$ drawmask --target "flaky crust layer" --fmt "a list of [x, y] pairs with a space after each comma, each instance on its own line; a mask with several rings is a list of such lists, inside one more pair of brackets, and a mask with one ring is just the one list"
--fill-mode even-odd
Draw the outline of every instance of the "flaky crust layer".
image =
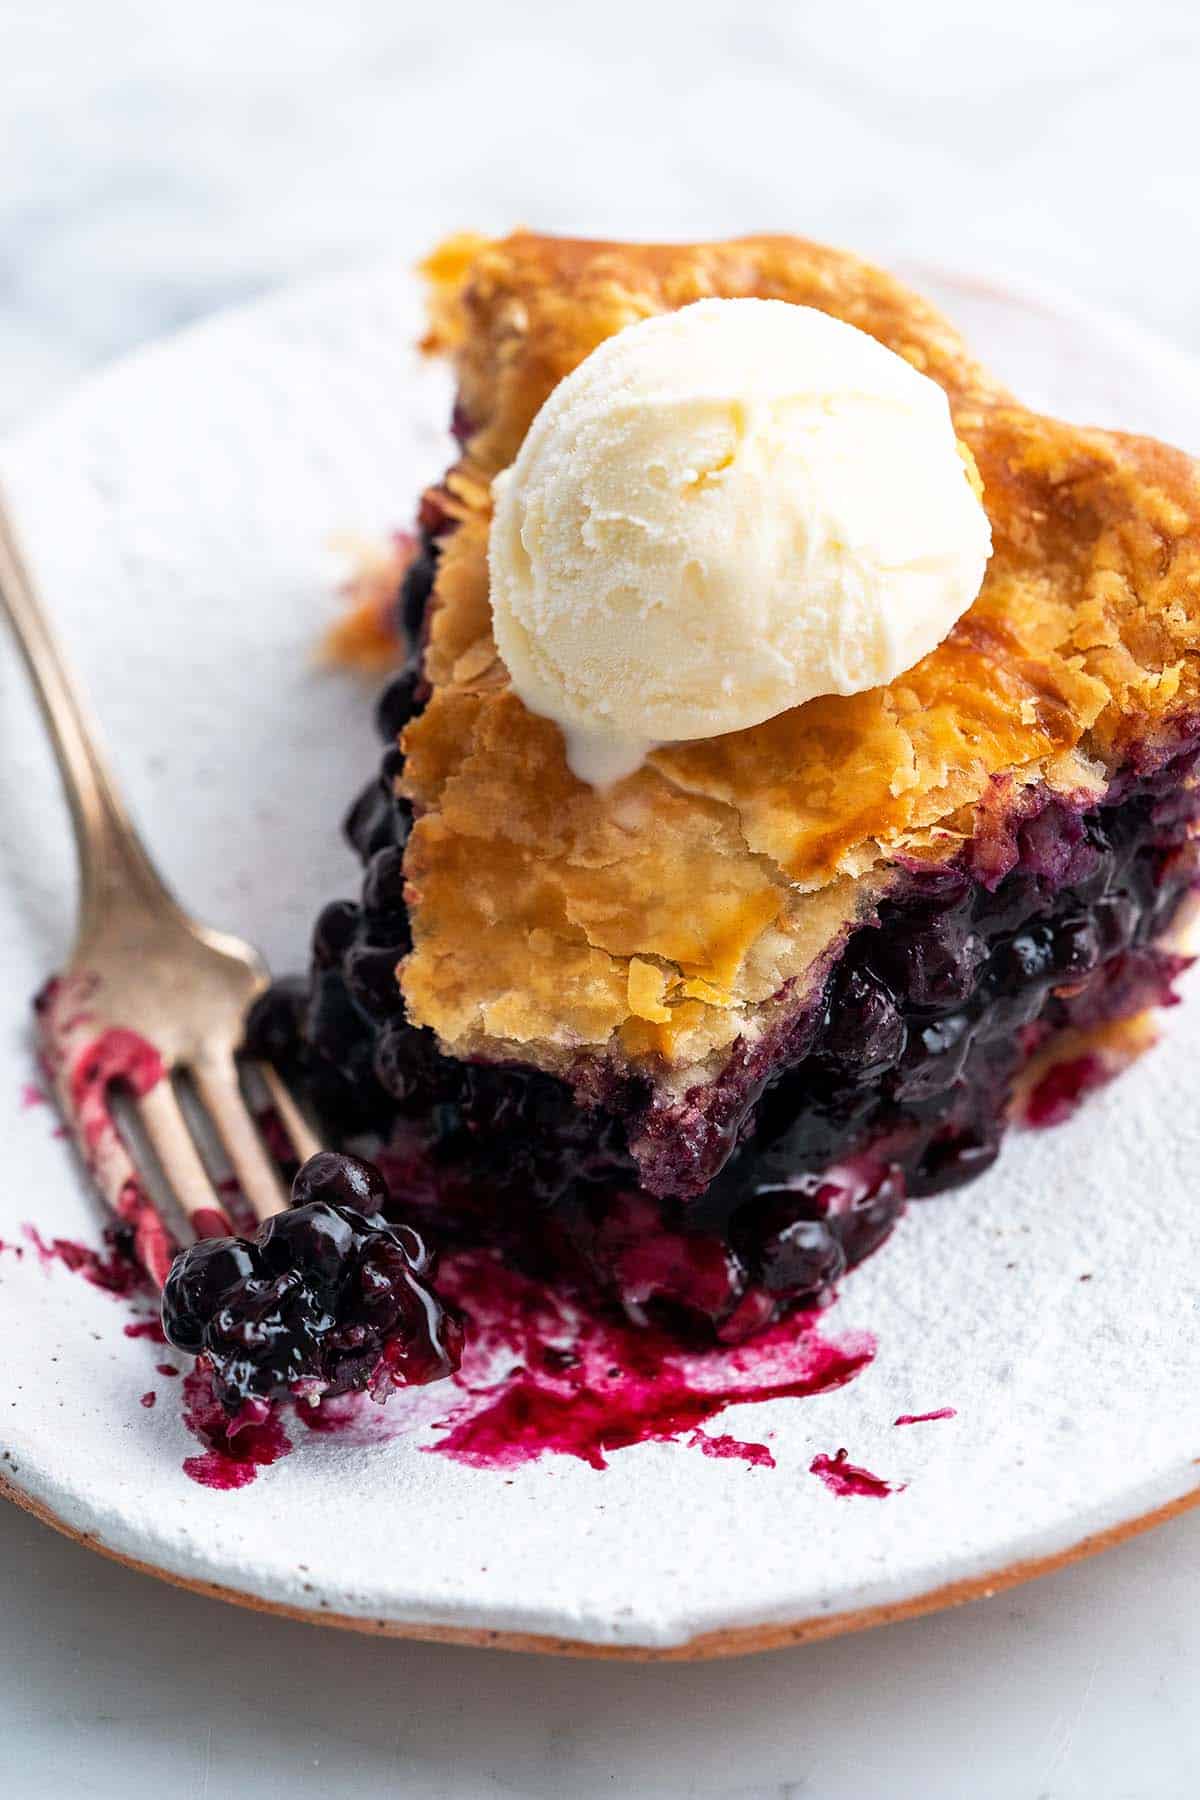
[[[425, 663], [433, 698], [406, 732], [404, 787], [418, 812], [406, 859], [415, 946], [400, 973], [410, 1019], [433, 1028], [449, 1054], [515, 1058], [557, 1071], [602, 1054], [680, 1090], [716, 1069], [735, 1039], [751, 1040], [816, 981], [847, 928], [870, 913], [896, 856], [947, 857], [1016, 789], [1039, 781], [1065, 792], [1101, 791], [1116, 768], [1200, 711], [1200, 475], [1189, 457], [1152, 441], [1068, 425], [1027, 411], [989, 377], [932, 307], [884, 273], [838, 250], [777, 236], [698, 246], [631, 246], [518, 236], [502, 241], [452, 239], [427, 264], [433, 292], [430, 346], [453, 355], [469, 437], [436, 500], [458, 523], [442, 544]], [[978, 601], [937, 649], [892, 685], [855, 696], [821, 698], [744, 732], [657, 751], [638, 773], [602, 796], [570, 775], [557, 726], [530, 714], [512, 692], [491, 635], [486, 556], [491, 478], [510, 461], [550, 389], [605, 337], [638, 319], [710, 295], [772, 297], [818, 307], [869, 332], [942, 385], [981, 474], [995, 549]]]

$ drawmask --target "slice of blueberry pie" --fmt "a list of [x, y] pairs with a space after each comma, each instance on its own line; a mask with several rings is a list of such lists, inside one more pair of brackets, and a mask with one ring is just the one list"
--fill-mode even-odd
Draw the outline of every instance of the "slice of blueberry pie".
[[259, 1047], [298, 1058], [339, 1135], [371, 1132], [403, 1210], [618, 1299], [631, 1317], [734, 1340], [796, 1301], [813, 1301], [888, 1234], [904, 1203], [976, 1177], [993, 1161], [1017, 1092], [1047, 1118], [1116, 1055], [1121, 1024], [1172, 998], [1181, 908], [1196, 883], [1200, 693], [1200, 482], [1194, 462], [1156, 442], [1063, 424], [1026, 410], [989, 376], [932, 308], [884, 274], [845, 254], [787, 237], [661, 248], [518, 237], [454, 240], [431, 258], [431, 346], [455, 358], [457, 463], [420, 505], [420, 543], [397, 604], [412, 656], [380, 701], [383, 768], [346, 824], [366, 867], [361, 903], [333, 902], [316, 924], [311, 981], [259, 1010]]

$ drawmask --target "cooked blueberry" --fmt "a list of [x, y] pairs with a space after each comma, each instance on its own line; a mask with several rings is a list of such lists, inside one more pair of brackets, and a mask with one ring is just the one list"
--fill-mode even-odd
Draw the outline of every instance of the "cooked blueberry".
[[1138, 908], [1130, 898], [1119, 895], [1114, 895], [1098, 901], [1092, 910], [1092, 921], [1097, 932], [1100, 957], [1106, 958], [1127, 947], [1134, 937], [1138, 920]]
[[323, 968], [339, 964], [358, 933], [361, 917], [359, 908], [350, 900], [336, 900], [327, 904], [318, 916], [313, 932], [312, 951], [315, 962]]
[[313, 1308], [311, 1291], [301, 1271], [294, 1268], [279, 1268], [267, 1276], [246, 1280], [235, 1293], [229, 1293], [211, 1319], [208, 1341], [249, 1357], [262, 1352], [276, 1366], [281, 1358], [293, 1359], [311, 1351], [314, 1331], [328, 1328], [328, 1316], [320, 1306]]
[[[1195, 794], [1190, 785], [1181, 782], [1179, 786], [1160, 795], [1152, 802], [1151, 817], [1157, 835], [1169, 841], [1187, 836], [1186, 828], [1194, 820], [1196, 808]], [[1176, 832], [1174, 827], [1184, 827], [1182, 831]]]
[[399, 1243], [380, 1238], [366, 1250], [359, 1262], [356, 1277], [356, 1310], [362, 1319], [391, 1331], [401, 1319], [410, 1324], [423, 1310], [420, 1300], [409, 1284], [410, 1262]]
[[985, 1039], [1011, 1034], [1038, 1018], [1046, 1003], [1046, 989], [1041, 982], [1013, 982], [993, 976], [989, 980], [989, 996], [978, 1024], [976, 1036]]
[[1096, 926], [1088, 916], [1078, 915], [1067, 918], [1055, 927], [1053, 934], [1053, 955], [1056, 974], [1069, 979], [1077, 979], [1089, 973], [1100, 959], [1100, 943]]
[[364, 937], [367, 942], [379, 948], [392, 948], [396, 962], [411, 949], [412, 943], [408, 914], [404, 896], [404, 857], [402, 848], [394, 846], [377, 851], [368, 865], [363, 886], [363, 904], [366, 916]]
[[408, 804], [396, 794], [396, 783], [403, 774], [405, 763], [404, 753], [398, 745], [391, 745], [384, 753], [381, 759], [379, 773], [380, 779], [388, 793], [404, 808]]
[[347, 815], [343, 827], [345, 837], [362, 860], [366, 861], [378, 851], [391, 845], [402, 845], [407, 839], [411, 823], [411, 813], [406, 804], [395, 796], [389, 783], [377, 777], [361, 793]]
[[851, 971], [837, 983], [830, 1004], [828, 1021], [821, 1047], [822, 1055], [831, 1057], [855, 1073], [859, 1079], [873, 1078], [899, 1060], [906, 1043], [906, 1029], [892, 994], [880, 979], [865, 968]]
[[1038, 877], [1057, 886], [1065, 886], [1077, 875], [1082, 876], [1094, 867], [1094, 854], [1087, 840], [1083, 820], [1076, 811], [1051, 802], [1019, 827], [1018, 842], [1023, 866]]
[[284, 1067], [291, 1062], [299, 1049], [302, 1035], [302, 1023], [307, 994], [307, 985], [302, 979], [293, 977], [275, 981], [253, 1004], [247, 1016], [243, 1045], [246, 1055]]
[[254, 1246], [236, 1238], [202, 1239], [176, 1256], [164, 1285], [162, 1301], [163, 1328], [172, 1344], [194, 1355], [202, 1349], [204, 1327], [218, 1308], [224, 1295], [238, 1284], [256, 1275], [261, 1266]]
[[418, 666], [414, 661], [390, 680], [380, 696], [376, 709], [376, 722], [381, 737], [389, 743], [393, 743], [418, 710], [417, 695], [423, 681]]
[[348, 989], [356, 1002], [370, 1014], [386, 1016], [401, 1011], [403, 1006], [396, 970], [406, 947], [394, 944], [380, 948], [365, 943], [351, 948], [344, 961], [343, 972]]
[[266, 1221], [257, 1237], [264, 1267], [273, 1273], [290, 1267], [300, 1269], [307, 1279], [320, 1283], [332, 1281], [358, 1243], [361, 1234], [352, 1218], [323, 1201], [312, 1201], [276, 1214]]
[[906, 894], [893, 903], [897, 911], [904, 912], [915, 918], [927, 919], [937, 914], [951, 912], [962, 906], [971, 894], [971, 879], [963, 869], [949, 863], [929, 865], [911, 872]]
[[1006, 944], [1001, 945], [994, 957], [994, 969], [999, 980], [1011, 987], [1027, 983], [1047, 981], [1055, 974], [1054, 940], [1051, 930], [1046, 924], [1038, 923], [1017, 934]]
[[299, 1272], [284, 1269], [268, 1280], [250, 1281], [230, 1294], [212, 1319], [205, 1333], [204, 1350], [213, 1362], [217, 1386], [225, 1390], [222, 1398], [263, 1399], [284, 1395], [319, 1366], [320, 1340], [334, 1325], [334, 1316], [316, 1297]]
[[1020, 929], [1042, 905], [1036, 882], [1018, 868], [993, 890], [981, 890], [976, 898], [973, 914], [974, 926], [985, 936], [992, 947], [1002, 938]]
[[234, 1414], [247, 1402], [368, 1388], [380, 1400], [394, 1387], [438, 1379], [457, 1368], [462, 1346], [462, 1325], [425, 1282], [433, 1263], [419, 1234], [406, 1226], [387, 1225], [379, 1214], [388, 1192], [379, 1171], [356, 1158], [326, 1151], [309, 1160], [296, 1177], [293, 1208], [267, 1220], [250, 1239], [213, 1239], [181, 1253], [170, 1271], [164, 1292], [163, 1321], [169, 1340], [179, 1348], [209, 1358], [217, 1397]]
[[438, 1057], [431, 1033], [415, 1028], [402, 1020], [387, 1024], [380, 1034], [376, 1046], [374, 1066], [376, 1076], [384, 1090], [398, 1102], [409, 1104], [423, 1100], [432, 1105], [443, 1060]]
[[965, 1013], [950, 1013], [914, 1027], [910, 1033], [901, 1072], [896, 1087], [897, 1096], [909, 1104], [923, 1102], [946, 1091], [957, 1080], [963, 1069], [971, 1044], [971, 1021]]
[[421, 637], [427, 605], [433, 586], [436, 570], [436, 553], [431, 545], [427, 545], [408, 567], [402, 585], [399, 606], [401, 622], [411, 645], [415, 646]]
[[762, 1283], [771, 1292], [797, 1297], [820, 1293], [837, 1282], [846, 1267], [846, 1259], [840, 1244], [824, 1221], [800, 1218], [770, 1235], [759, 1250], [759, 1272]]
[[318, 968], [314, 969], [310, 996], [304, 1026], [305, 1037], [319, 1057], [329, 1063], [352, 1084], [371, 1072], [372, 1044], [363, 1013], [353, 1002], [339, 970]]
[[371, 858], [365, 873], [362, 892], [363, 906], [369, 911], [392, 911], [404, 908], [404, 857], [402, 848], [390, 846], [379, 851]]
[[1139, 934], [1141, 941], [1146, 942], [1172, 929], [1185, 893], [1195, 886], [1198, 846], [1194, 842], [1172, 853], [1165, 861], [1159, 872], [1151, 903], [1143, 917]]
[[910, 1192], [916, 1197], [928, 1197], [977, 1178], [993, 1163], [998, 1155], [1002, 1120], [997, 1116], [988, 1124], [957, 1130], [952, 1127], [934, 1134], [909, 1179]]
[[[367, 914], [364, 927], [364, 945], [375, 951], [388, 953], [393, 971], [412, 948], [412, 937], [407, 909], [388, 912], [374, 912]], [[399, 992], [394, 982], [391, 989], [380, 990], [387, 995], [386, 1005], [372, 1009], [388, 1017], [397, 1010], [399, 1003]]]
[[392, 1220], [388, 1226], [390, 1237], [399, 1246], [405, 1257], [409, 1268], [416, 1275], [425, 1275], [431, 1272], [435, 1264], [435, 1257], [419, 1233], [412, 1226]]
[[389, 1190], [378, 1168], [364, 1159], [340, 1152], [320, 1151], [302, 1165], [293, 1182], [290, 1205], [294, 1210], [316, 1202], [331, 1206], [342, 1206], [364, 1215], [381, 1214], [387, 1203]]
[[907, 1192], [906, 1178], [898, 1168], [888, 1167], [872, 1184], [868, 1192], [858, 1197], [849, 1209], [830, 1215], [826, 1223], [842, 1250], [847, 1266], [854, 1266], [873, 1253], [890, 1235], [903, 1211]]
[[871, 952], [871, 965], [893, 992], [903, 995], [910, 1004], [924, 1008], [958, 1004], [969, 997], [976, 983], [978, 972], [988, 953], [984, 937], [953, 917], [936, 917], [920, 930], [884, 923]]

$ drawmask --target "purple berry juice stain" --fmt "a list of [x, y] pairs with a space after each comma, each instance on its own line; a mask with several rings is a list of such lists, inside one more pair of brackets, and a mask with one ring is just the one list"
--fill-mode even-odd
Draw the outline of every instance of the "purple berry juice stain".
[[467, 1319], [467, 1349], [462, 1367], [453, 1380], [458, 1393], [452, 1405], [441, 1402], [441, 1436], [423, 1449], [480, 1468], [509, 1470], [549, 1455], [569, 1455], [600, 1471], [613, 1451], [641, 1442], [675, 1442], [720, 1459], [737, 1459], [757, 1467], [773, 1467], [774, 1457], [763, 1443], [706, 1434], [701, 1427], [731, 1406], [832, 1391], [853, 1379], [874, 1358], [875, 1339], [860, 1330], [829, 1339], [817, 1331], [812, 1315], [798, 1314], [735, 1346], [690, 1351], [666, 1334], [586, 1311], [560, 1293], [519, 1274], [490, 1252], [459, 1252], [443, 1260], [437, 1286]]
[[839, 1497], [865, 1497], [882, 1498], [903, 1491], [903, 1486], [894, 1486], [865, 1468], [849, 1463], [847, 1450], [841, 1447], [832, 1458], [826, 1454], [818, 1454], [809, 1465], [810, 1473], [816, 1475], [833, 1494]]
[[252, 1418], [229, 1418], [213, 1392], [210, 1371], [201, 1363], [186, 1375], [183, 1384], [183, 1421], [188, 1430], [205, 1446], [203, 1453], [186, 1458], [181, 1469], [196, 1484], [219, 1491], [237, 1491], [255, 1481], [261, 1468], [273, 1464], [293, 1449], [278, 1408], [264, 1408]]

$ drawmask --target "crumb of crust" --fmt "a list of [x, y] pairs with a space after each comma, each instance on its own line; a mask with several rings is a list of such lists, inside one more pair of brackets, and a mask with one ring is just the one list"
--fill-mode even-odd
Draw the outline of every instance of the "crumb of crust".
[[397, 626], [396, 603], [405, 572], [416, 553], [416, 539], [408, 532], [397, 532], [383, 541], [342, 534], [333, 540], [330, 547], [349, 561], [350, 573], [340, 587], [344, 610], [323, 633], [316, 653], [323, 664], [374, 674], [395, 666], [402, 650]]
[[1091, 1065], [1090, 1072], [1080, 1086], [1081, 1093], [1106, 1084], [1128, 1068], [1158, 1042], [1160, 1031], [1158, 1011], [1150, 1009], [1124, 1019], [1108, 1020], [1084, 1029], [1071, 1029], [1057, 1035], [1048, 1046], [1025, 1063], [1016, 1077], [1009, 1115], [1019, 1123], [1057, 1122], [1071, 1107], [1045, 1121], [1036, 1118], [1036, 1096], [1056, 1070], [1069, 1071], [1074, 1065]]

